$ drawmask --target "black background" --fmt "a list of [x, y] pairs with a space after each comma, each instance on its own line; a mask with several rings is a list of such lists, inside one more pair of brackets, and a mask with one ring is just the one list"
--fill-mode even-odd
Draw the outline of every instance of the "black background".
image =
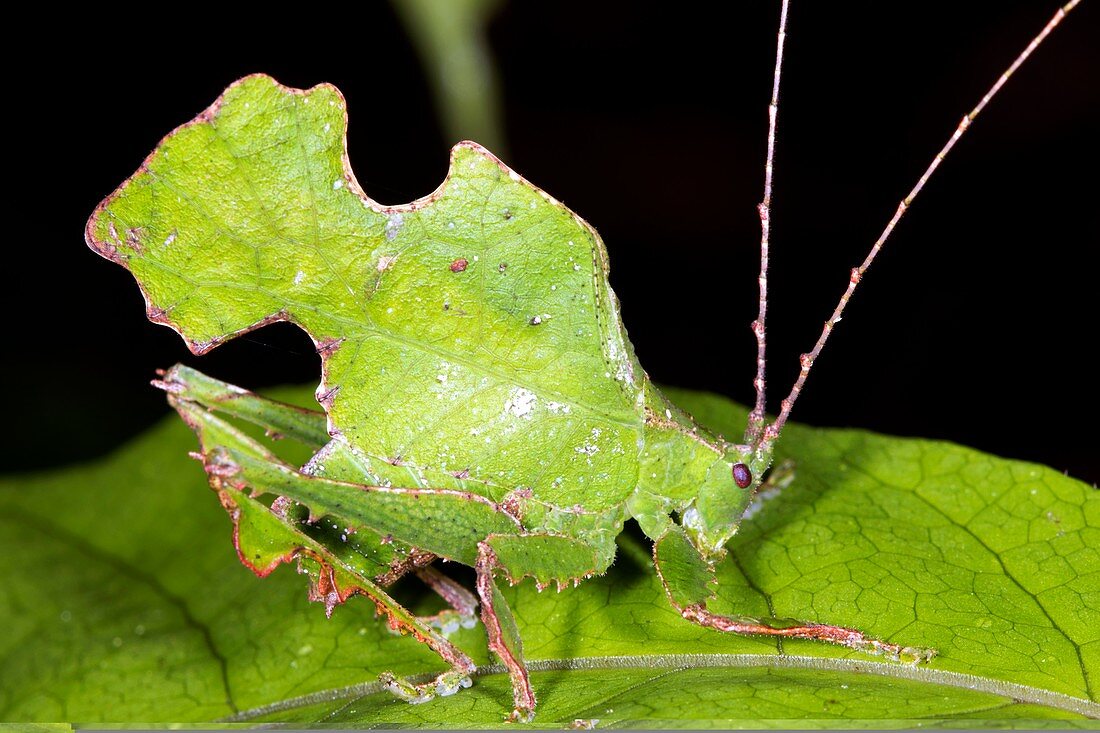
[[[432, 191], [444, 175], [451, 141], [442, 133], [418, 59], [388, 4], [303, 7], [310, 17], [260, 14], [234, 20], [221, 10], [192, 17], [117, 17], [105, 10], [69, 20], [77, 31], [66, 35], [44, 21], [13, 30], [38, 50], [9, 64], [8, 122], [15, 125], [8, 209], [3, 311], [14, 331], [4, 343], [5, 469], [47, 467], [104, 454], [166, 413], [162, 395], [147, 385], [154, 369], [181, 360], [250, 388], [317, 378], [318, 361], [305, 334], [279, 323], [196, 359], [170, 330], [145, 322], [142, 299], [129, 274], [84, 248], [82, 226], [96, 203], [133, 171], [162, 135], [202, 110], [236, 77], [261, 70], [294, 87], [333, 81], [349, 100], [351, 162], [368, 193], [383, 203], [401, 203]], [[1095, 483], [1100, 477], [1096, 453], [1097, 199], [1095, 143], [1100, 82], [1096, 7], [1086, 1], [1005, 88], [922, 195], [866, 279], [811, 378], [794, 418], [804, 422], [953, 440], [1006, 456], [1039, 461]], [[489, 33], [503, 82], [508, 147], [504, 161], [591, 221], [607, 242], [624, 319], [643, 365], [657, 381], [752, 399], [758, 217], [778, 2], [744, 2], [715, 15], [714, 4], [517, 3], [503, 7]], [[773, 409], [797, 372], [797, 354], [811, 346], [848, 276], [903, 196], [964, 114], [1055, 10], [1056, 2], [794, 3], [780, 116], [769, 324]], [[44, 53], [65, 71], [35, 71]]]

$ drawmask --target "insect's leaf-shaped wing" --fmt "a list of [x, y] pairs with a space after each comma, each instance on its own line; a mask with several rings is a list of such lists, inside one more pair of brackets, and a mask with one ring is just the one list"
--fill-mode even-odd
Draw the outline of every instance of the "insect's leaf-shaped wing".
[[330, 430], [361, 456], [369, 480], [439, 485], [439, 476], [456, 475], [495, 498], [521, 485], [553, 503], [601, 508], [620, 501], [636, 485], [638, 440], [642, 429], [641, 374], [626, 339], [607, 280], [606, 253], [595, 231], [564, 206], [531, 185], [475, 143], [461, 143], [453, 149], [448, 177], [435, 193], [407, 205], [385, 208], [364, 195], [347, 163], [345, 102], [336, 88], [324, 84], [307, 91], [285, 88], [264, 75], [235, 82], [210, 108], [166, 137], [131, 179], [103, 202], [87, 225], [87, 241], [98, 253], [132, 270], [147, 299], [149, 318], [175, 328], [199, 354], [238, 334], [279, 319], [298, 323], [316, 342], [324, 362], [319, 398], [329, 415]]

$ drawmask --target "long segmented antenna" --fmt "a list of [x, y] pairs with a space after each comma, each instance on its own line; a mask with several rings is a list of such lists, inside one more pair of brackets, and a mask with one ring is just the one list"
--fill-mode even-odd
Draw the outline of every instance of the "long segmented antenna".
[[766, 402], [765, 376], [766, 366], [766, 343], [765, 326], [767, 310], [767, 273], [769, 261], [770, 214], [772, 192], [773, 170], [778, 110], [778, 102], [789, 0], [782, 0], [771, 100], [768, 108], [769, 126], [763, 200], [757, 207], [761, 226], [759, 289], [759, 307], [758, 316], [751, 326], [757, 341], [757, 368], [754, 384], [756, 392], [756, 404], [749, 416], [745, 437], [745, 443], [754, 444], [760, 439], [765, 420]]
[[819, 356], [835, 325], [840, 321], [844, 309], [862, 277], [880, 251], [897, 224], [939, 165], [976, 118], [1012, 75], [1059, 24], [1067, 14], [1077, 6], [1080, 0], [1071, 0], [1057, 11], [1048, 23], [1031, 41], [981, 99], [974, 109], [964, 117], [945, 145], [935, 157], [909, 193], [899, 204], [894, 214], [860, 266], [851, 270], [849, 282], [832, 315], [825, 323], [821, 334], [811, 351], [800, 356], [801, 370], [787, 398], [782, 401], [781, 412], [775, 421], [765, 429], [760, 447], [764, 448], [778, 437], [804, 384], [815, 361]]

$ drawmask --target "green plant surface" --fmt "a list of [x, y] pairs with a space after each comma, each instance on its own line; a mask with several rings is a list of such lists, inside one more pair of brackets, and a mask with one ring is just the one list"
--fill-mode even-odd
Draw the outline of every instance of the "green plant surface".
[[[1100, 716], [1100, 491], [1051, 470], [944, 443], [791, 425], [777, 452], [798, 462], [794, 482], [745, 521], [722, 564], [718, 610], [827, 620], [938, 649], [939, 657], [919, 667], [884, 662], [841, 648], [808, 642], [750, 639], [703, 629], [680, 618], [668, 604], [642, 541], [624, 535], [616, 564], [607, 575], [561, 592], [537, 592], [530, 580], [504, 591], [515, 611], [540, 699], [538, 725], [597, 719], [601, 725], [660, 725], [676, 727], [1017, 726], [1093, 727]], [[261, 581], [239, 563], [229, 541], [231, 524], [208, 487], [201, 467], [187, 458], [195, 437], [173, 418], [98, 464], [0, 481], [0, 625], [0, 721], [153, 723], [210, 721], [498, 726], [512, 705], [507, 674], [489, 661], [481, 625], [450, 637], [482, 666], [472, 688], [420, 705], [409, 705], [380, 690], [374, 676], [383, 669], [426, 678], [443, 669], [442, 661], [410, 638], [390, 634], [365, 599], [353, 599], [326, 620], [323, 605], [306, 601], [305, 581], [287, 566]], [[673, 399], [713, 430], [731, 431], [744, 423], [745, 410], [715, 396], [670, 390]], [[406, 584], [397, 594], [422, 614], [438, 610], [439, 601]], [[280, 395], [305, 405], [312, 399], [305, 389]]]

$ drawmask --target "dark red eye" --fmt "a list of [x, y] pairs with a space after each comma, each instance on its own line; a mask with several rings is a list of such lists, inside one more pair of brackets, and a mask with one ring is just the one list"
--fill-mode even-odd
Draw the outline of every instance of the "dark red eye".
[[752, 482], [752, 474], [749, 468], [744, 463], [738, 463], [732, 466], [732, 475], [738, 487], [743, 488], [747, 488]]

